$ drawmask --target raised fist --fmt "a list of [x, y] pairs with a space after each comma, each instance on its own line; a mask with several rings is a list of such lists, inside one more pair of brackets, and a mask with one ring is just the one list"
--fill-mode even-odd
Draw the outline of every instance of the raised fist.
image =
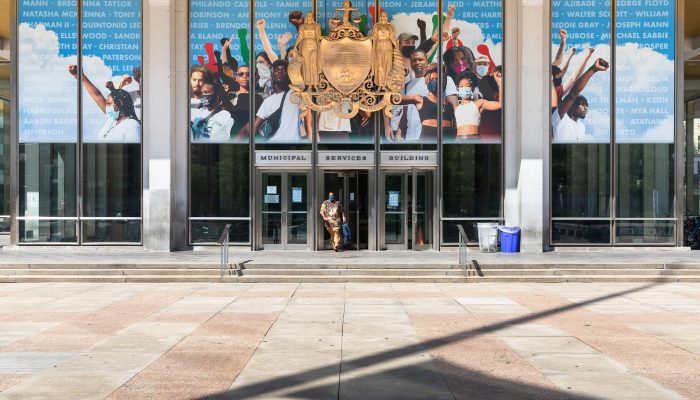
[[78, 70], [77, 65], [69, 65], [68, 68], [69, 73], [74, 76], [77, 76]]
[[565, 42], [568, 36], [568, 31], [567, 33], [566, 29], [561, 28], [559, 31], [559, 35], [561, 40]]
[[609, 67], [609, 63], [600, 57], [599, 59], [597, 59], [592, 68], [596, 71], [607, 71]]
[[290, 12], [288, 16], [289, 22], [293, 24], [294, 26], [298, 28], [303, 22], [303, 16], [302, 12], [297, 10], [294, 10]]
[[259, 19], [258, 21], [257, 19], [256, 25], [258, 29], [265, 29], [266, 23], [264, 19]]

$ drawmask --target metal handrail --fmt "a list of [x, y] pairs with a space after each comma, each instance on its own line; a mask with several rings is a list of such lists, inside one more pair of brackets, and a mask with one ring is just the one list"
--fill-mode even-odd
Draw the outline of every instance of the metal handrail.
[[467, 248], [468, 238], [466, 233], [462, 225], [463, 224], [457, 224], [459, 235], [459, 263], [464, 269], [467, 276], [469, 272], [468, 269], [471, 264], [468, 262], [467, 255]]
[[231, 224], [226, 224], [223, 231], [220, 236], [217, 242], [221, 246], [220, 265], [220, 277], [223, 278], [224, 272], [224, 268], [229, 262], [229, 235]]

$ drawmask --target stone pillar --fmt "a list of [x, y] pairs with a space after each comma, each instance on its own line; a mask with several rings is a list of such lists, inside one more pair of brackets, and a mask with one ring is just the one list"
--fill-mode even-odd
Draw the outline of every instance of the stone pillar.
[[185, 249], [187, 244], [186, 213], [187, 195], [187, 84], [186, 69], [187, 36], [186, 0], [146, 0], [143, 7], [143, 113], [144, 129], [143, 142], [144, 190], [143, 195], [144, 247], [151, 250], [168, 251]]
[[550, 3], [545, 0], [519, 0], [506, 5], [505, 38], [506, 69], [505, 142], [505, 198], [504, 211], [507, 224], [521, 226], [521, 250], [525, 252], [541, 252], [548, 248], [549, 240], [549, 115], [550, 33]]

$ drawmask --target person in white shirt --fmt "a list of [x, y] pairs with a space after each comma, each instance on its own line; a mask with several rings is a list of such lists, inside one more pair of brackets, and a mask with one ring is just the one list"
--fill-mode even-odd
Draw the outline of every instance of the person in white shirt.
[[[106, 86], [111, 93], [105, 97], [100, 90], [82, 73], [81, 80], [85, 89], [101, 111], [105, 114], [106, 119], [103, 125], [96, 135], [92, 136], [88, 133], [85, 137], [85, 142], [96, 143], [140, 143], [141, 139], [141, 126], [135, 111], [133, 101], [131, 95], [126, 90], [120, 89], [116, 89], [112, 81], [107, 81]], [[78, 70], [76, 65], [69, 65], [69, 72], [77, 79]]]
[[[291, 101], [292, 91], [289, 86], [290, 82], [288, 75], [288, 61], [279, 59], [272, 64], [272, 73], [271, 77], [274, 94], [265, 99], [256, 114], [256, 118], [254, 122], [254, 132], [258, 131], [265, 120], [274, 114], [277, 110], [281, 108], [281, 115], [278, 128], [265, 139], [265, 143], [295, 143], [310, 142], [312, 135], [312, 121], [310, 112], [306, 112], [302, 119], [300, 113], [299, 105]], [[240, 135], [244, 137], [249, 133], [249, 125], [244, 126]]]
[[552, 116], [552, 121], [553, 143], [589, 143], [593, 141], [593, 137], [587, 134], [585, 125], [583, 122], [587, 114], [588, 108], [588, 100], [580, 94], [586, 86], [588, 82], [596, 72], [607, 71], [609, 67], [608, 63], [600, 57], [575, 83], [570, 92], [562, 101], [558, 106]]
[[[403, 141], [416, 142], [420, 140], [422, 128], [421, 118], [415, 105], [411, 104], [407, 105], [394, 107], [392, 119], [385, 118], [385, 136], [387, 141]], [[401, 95], [414, 95], [426, 97], [431, 93], [428, 89], [426, 76], [430, 75], [437, 68], [437, 64], [429, 66], [426, 53], [422, 50], [418, 49], [413, 51], [410, 59], [412, 71], [415, 77], [411, 81], [407, 83], [402, 91]], [[447, 102], [456, 107], [457, 103], [457, 90], [454, 82], [450, 77], [446, 77], [444, 82], [445, 90], [443, 95]], [[402, 113], [406, 113], [405, 117]]]
[[225, 143], [230, 141], [231, 137], [231, 132], [234, 122], [230, 110], [231, 106], [229, 101], [225, 100], [223, 88], [217, 84], [206, 83], [202, 86], [200, 99], [202, 107], [198, 111], [196, 115], [192, 115], [191, 127], [192, 137], [192, 142], [196, 142]]

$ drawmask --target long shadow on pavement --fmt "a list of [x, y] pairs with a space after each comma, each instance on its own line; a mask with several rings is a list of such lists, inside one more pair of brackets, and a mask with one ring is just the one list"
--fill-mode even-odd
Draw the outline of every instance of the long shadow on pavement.
[[[358, 386], [341, 377], [340, 390], [337, 382], [332, 385], [336, 394], [329, 398], [331, 387], [327, 383], [309, 387], [312, 382], [328, 379], [339, 374], [342, 367], [342, 375], [350, 374], [361, 375], [363, 368], [377, 365], [411, 355], [422, 353], [430, 349], [473, 339], [478, 336], [488, 334], [507, 327], [537, 320], [603, 301], [649, 289], [657, 284], [651, 284], [622, 291], [512, 319], [460, 332], [439, 338], [350, 360], [343, 360], [341, 368], [336, 364], [293, 373], [261, 383], [247, 385], [228, 391], [200, 398], [200, 400], [244, 399], [273, 393], [303, 385], [307, 387], [293, 392], [288, 392], [283, 396], [298, 399], [320, 399], [337, 398], [360, 399], [382, 399], [397, 398], [390, 392], [349, 393], [342, 390], [351, 386]], [[436, 364], [442, 363], [449, 368], [440, 368], [444, 379], [450, 376], [460, 382], [460, 388], [451, 387], [454, 398], [467, 398], [471, 397], [489, 399], [594, 399], [590, 397], [574, 396], [568, 393], [495, 377], [454, 365], [445, 360], [431, 360]], [[427, 372], [426, 368], [431, 368], [431, 373], [435, 373], [434, 367], [427, 365], [414, 365], [391, 369], [382, 370], [380, 374], [387, 374], [387, 383], [391, 381], [409, 384], [421, 379], [421, 372]], [[429, 396], [423, 397], [416, 393], [423, 399], [439, 400]], [[378, 386], [373, 390], [382, 390]], [[362, 379], [360, 376], [352, 379]]]

